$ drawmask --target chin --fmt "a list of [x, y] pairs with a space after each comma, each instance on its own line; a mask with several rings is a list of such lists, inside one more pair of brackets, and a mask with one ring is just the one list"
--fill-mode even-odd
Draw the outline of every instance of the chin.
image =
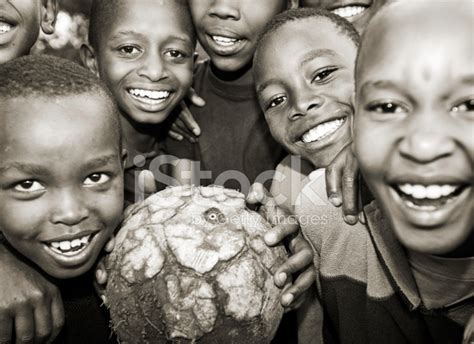
[[392, 219], [390, 219], [395, 234], [400, 243], [409, 250], [425, 254], [436, 255], [445, 255], [451, 253], [461, 246], [467, 241], [470, 235], [472, 235], [472, 229], [466, 224], [459, 223], [455, 224], [447, 224], [442, 227], [426, 229], [427, 228], [418, 228], [409, 223]]

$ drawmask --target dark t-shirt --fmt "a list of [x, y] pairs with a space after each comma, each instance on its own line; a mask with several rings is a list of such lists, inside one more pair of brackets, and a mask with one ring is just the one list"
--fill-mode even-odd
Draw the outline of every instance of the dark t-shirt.
[[[212, 172], [211, 178], [201, 180], [201, 185], [217, 184], [247, 192], [248, 187], [253, 183], [262, 172], [274, 170], [278, 163], [283, 158], [283, 149], [273, 140], [258, 102], [253, 84], [239, 84], [218, 79], [211, 70], [209, 61], [205, 61], [198, 66], [194, 78], [194, 89], [206, 102], [206, 106], [201, 108], [191, 105], [190, 110], [203, 131], [198, 143], [194, 144], [184, 141], [180, 143], [169, 138], [166, 143], [169, 154], [182, 158], [186, 158], [191, 155], [201, 163], [200, 169]], [[262, 181], [271, 181], [271, 172]]]
[[116, 337], [112, 334], [108, 312], [105, 306], [100, 306], [102, 302], [95, 292], [93, 285], [93, 270], [77, 278], [56, 281], [56, 284], [60, 290], [65, 312], [65, 323], [61, 332], [54, 342], [60, 344], [81, 344], [85, 343], [90, 344], [118, 343]]

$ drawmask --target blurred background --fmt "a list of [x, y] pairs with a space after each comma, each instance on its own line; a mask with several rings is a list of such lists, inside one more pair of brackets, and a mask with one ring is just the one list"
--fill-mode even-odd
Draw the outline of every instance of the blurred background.
[[[32, 51], [34, 53], [43, 53], [63, 57], [81, 63], [79, 55], [79, 49], [82, 43], [87, 40], [88, 22], [89, 12], [92, 0], [58, 0], [59, 9], [55, 28], [55, 32], [51, 35], [46, 35], [41, 32], [38, 40]], [[207, 55], [198, 44], [197, 49], [199, 56], [199, 60], [205, 59]]]
[[59, 10], [54, 34], [45, 36], [42, 32], [33, 50], [33, 53], [45, 53], [63, 57], [79, 62], [79, 50], [81, 43], [87, 39], [88, 19], [88, 14], [92, 0], [58, 0]]

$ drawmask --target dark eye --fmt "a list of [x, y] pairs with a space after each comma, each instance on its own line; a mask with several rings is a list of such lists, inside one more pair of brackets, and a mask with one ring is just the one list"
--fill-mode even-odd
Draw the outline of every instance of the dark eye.
[[381, 102], [379, 103], [373, 104], [368, 106], [366, 110], [373, 112], [384, 114], [394, 114], [406, 112], [406, 110], [404, 107], [393, 102]]
[[17, 191], [25, 193], [32, 193], [44, 190], [44, 186], [40, 183], [38, 181], [32, 180], [26, 180], [19, 183], [14, 186], [14, 190]]
[[285, 102], [287, 98], [285, 97], [287, 96], [279, 96], [270, 101], [267, 107], [267, 109], [270, 109], [275, 107]]
[[164, 54], [172, 58], [176, 59], [177, 58], [185, 58], [186, 56], [185, 54], [178, 50], [173, 49], [168, 51]]
[[214, 208], [210, 208], [204, 212], [204, 216], [207, 222], [211, 223], [212, 224], [221, 224], [226, 223], [226, 218], [224, 214], [218, 209], [213, 207]]
[[103, 173], [95, 173], [90, 175], [85, 179], [84, 184], [84, 185], [88, 186], [92, 186], [99, 185], [103, 184], [110, 180], [110, 177], [107, 175]]
[[455, 106], [450, 110], [453, 112], [470, 112], [474, 111], [474, 99], [469, 99]]
[[126, 45], [119, 47], [118, 50], [122, 55], [133, 55], [133, 56], [137, 55], [141, 53], [141, 49], [138, 48], [138, 47], [131, 45]]
[[338, 68], [327, 68], [323, 70], [316, 73], [317, 74], [313, 77], [312, 82], [319, 82], [324, 81], [330, 77], [337, 69]]

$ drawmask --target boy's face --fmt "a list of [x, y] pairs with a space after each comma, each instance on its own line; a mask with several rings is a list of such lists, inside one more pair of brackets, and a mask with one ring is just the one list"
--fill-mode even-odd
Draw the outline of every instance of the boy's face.
[[327, 18], [309, 18], [284, 24], [263, 41], [257, 57], [255, 68], [255, 76], [258, 98], [273, 137], [290, 152], [304, 157], [318, 167], [326, 167], [350, 140], [350, 118], [352, 114], [351, 97], [354, 91], [354, 76], [353, 72], [357, 49], [354, 43], [346, 36], [341, 34]]
[[56, 0], [0, 0], [0, 63], [4, 63], [18, 57], [29, 54], [31, 48], [35, 43], [38, 37], [40, 28], [46, 33], [52, 33], [54, 29], [53, 26], [56, 13]]
[[256, 42], [260, 33], [268, 21], [287, 8], [287, 0], [205, 0], [188, 0], [200, 43], [210, 57], [213, 63], [219, 70], [227, 72], [236, 72], [248, 65], [252, 60], [256, 47]]
[[356, 153], [366, 180], [385, 211], [399, 240], [409, 249], [430, 254], [443, 254], [451, 252], [473, 235], [473, 184], [474, 142], [473, 130], [474, 116], [474, 49], [471, 30], [472, 20], [465, 20], [466, 15], [458, 11], [457, 15], [437, 13], [433, 20], [428, 12], [422, 23], [412, 17], [405, 21], [409, 13], [400, 13], [397, 21], [392, 18], [387, 29], [383, 30], [382, 25], [373, 28], [362, 49], [364, 53], [357, 69], [357, 110], [355, 118], [355, 133]]
[[122, 112], [129, 116], [138, 123], [155, 124], [163, 121], [185, 96], [192, 82], [194, 43], [188, 21], [183, 19], [182, 8], [170, 1], [158, 2], [151, 0], [141, 1], [124, 1], [118, 6], [115, 19], [102, 34], [96, 54], [100, 76], [106, 83], [114, 95]]
[[89, 270], [95, 262], [101, 250], [120, 220], [123, 203], [123, 180], [122, 159], [117, 136], [110, 127], [111, 121], [106, 114], [111, 111], [102, 98], [88, 94], [79, 96], [71, 96], [49, 100], [30, 98], [21, 98], [2, 101], [2, 115], [0, 121], [0, 229], [11, 245], [49, 274], [58, 278], [69, 278], [77, 276]]
[[365, 29], [369, 21], [385, 3], [396, 0], [317, 0], [302, 0], [300, 4], [304, 7], [320, 8], [331, 11], [343, 17], [353, 24], [359, 33], [362, 33]]

